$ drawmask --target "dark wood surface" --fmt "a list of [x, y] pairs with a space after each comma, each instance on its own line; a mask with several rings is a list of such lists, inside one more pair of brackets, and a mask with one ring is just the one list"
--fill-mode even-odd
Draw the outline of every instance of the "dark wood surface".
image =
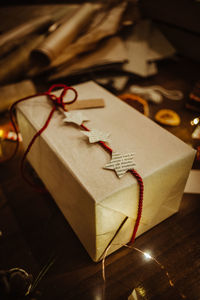
[[[23, 150], [20, 146], [20, 151], [15, 159], [1, 166], [0, 179], [0, 229], [3, 233], [0, 237], [0, 269], [7, 269], [18, 267], [25, 269], [35, 277], [52, 256], [56, 255], [56, 261], [38, 286], [37, 299], [72, 299], [111, 300], [126, 299], [134, 288], [138, 288], [144, 295], [143, 299], [157, 300], [182, 299], [180, 293], [184, 294], [189, 300], [200, 300], [200, 293], [200, 195], [184, 194], [179, 212], [140, 237], [135, 241], [135, 246], [144, 251], [148, 251], [167, 269], [176, 287], [171, 287], [165, 272], [152, 260], [146, 261], [143, 255], [131, 249], [123, 248], [110, 256], [106, 260], [106, 283], [104, 284], [102, 277], [102, 268], [101, 263], [93, 263], [49, 194], [40, 194], [27, 185], [20, 176], [19, 165]], [[192, 68], [195, 75], [196, 65], [192, 62], [186, 64], [189, 73], [182, 71], [182, 60], [178, 63], [161, 65], [159, 74], [156, 78], [156, 82], [161, 84], [165, 77], [165, 87], [179, 86], [189, 90], [192, 85], [194, 78], [189, 81]], [[180, 111], [184, 120], [180, 128], [176, 128], [176, 134], [183, 135], [181, 127], [188, 133], [184, 135], [187, 143], [190, 136], [190, 127], [186, 126], [190, 118], [197, 113], [186, 111], [184, 105], [179, 103], [181, 106]], [[8, 154], [14, 147], [14, 142], [3, 142], [4, 151]], [[32, 169], [29, 165], [27, 172], [34, 180], [38, 180]], [[7, 114], [1, 117], [1, 124], [7, 121]], [[151, 116], [158, 107], [151, 106]], [[155, 79], [143, 81], [144, 85], [148, 81], [152, 83]], [[166, 100], [165, 105], [171, 104]]]
[[[70, 300], [126, 300], [134, 288], [137, 288], [146, 300], [182, 300], [181, 293], [189, 300], [200, 300], [200, 196], [193, 194], [184, 194], [179, 212], [136, 239], [135, 246], [143, 251], [147, 251], [158, 260], [160, 264], [165, 266], [165, 270], [152, 260], [146, 261], [144, 256], [136, 251], [124, 247], [108, 257], [106, 261], [106, 283], [102, 278], [102, 265], [92, 261], [49, 194], [40, 194], [26, 184], [20, 176], [19, 165], [23, 150], [21, 145], [18, 155], [11, 161], [0, 166], [0, 269], [8, 269], [16, 267], [22, 268], [36, 277], [43, 267], [54, 256], [56, 261], [38, 285], [36, 293], [32, 299], [57, 300], [65, 299]], [[144, 85], [159, 84], [170, 89], [181, 89], [185, 96], [184, 101], [176, 103], [166, 99], [159, 106], [150, 105], [151, 119], [160, 108], [173, 108], [181, 115], [182, 121], [180, 127], [166, 128], [189, 144], [193, 144], [191, 137], [192, 128], [189, 123], [192, 118], [196, 117], [198, 113], [186, 110], [185, 105], [188, 95], [193, 85], [199, 78], [199, 64], [180, 57], [177, 61], [167, 61], [159, 64], [159, 72], [156, 76], [146, 79], [131, 77], [130, 82]], [[14, 149], [14, 142], [3, 142], [4, 152], [6, 155]], [[27, 164], [27, 173], [32, 179], [41, 184], [31, 167]], [[0, 124], [8, 123], [8, 117], [6, 113], [0, 117]], [[175, 285], [174, 287], [170, 286], [169, 280], [166, 274], [166, 269]], [[194, 165], [198, 169], [198, 161]]]
[[[192, 300], [200, 300], [200, 229], [200, 199], [199, 195], [185, 194], [179, 212], [140, 237], [135, 241], [135, 246], [144, 251], [148, 251], [166, 268], [175, 284], [175, 288], [171, 287], [165, 272], [152, 260], [146, 261], [143, 255], [134, 250], [123, 248], [110, 256], [106, 260], [106, 284], [102, 279], [102, 268], [101, 263], [93, 263], [49, 194], [42, 195], [35, 191], [22, 180], [19, 174], [18, 166], [20, 154], [14, 160], [1, 167], [0, 212], [0, 229], [2, 233], [0, 240], [0, 263], [1, 269], [9, 269], [15, 267], [19, 267], [24, 269], [35, 277], [52, 256], [56, 255], [56, 260], [54, 264], [38, 285], [38, 299], [103, 299], [115, 300], [120, 299], [127, 299], [133, 288], [139, 288], [145, 295], [144, 299], [166, 300], [171, 299], [181, 299], [179, 291]], [[29, 166], [28, 174], [34, 175]]]

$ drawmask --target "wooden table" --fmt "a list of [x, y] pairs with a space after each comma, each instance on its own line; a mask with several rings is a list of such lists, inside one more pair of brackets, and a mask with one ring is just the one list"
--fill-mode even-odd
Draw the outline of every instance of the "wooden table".
[[[200, 197], [196, 194], [184, 194], [179, 213], [174, 215], [138, 238], [135, 243], [135, 247], [148, 252], [160, 262], [167, 269], [163, 270], [154, 260], [146, 260], [143, 254], [125, 247], [110, 256], [106, 260], [106, 283], [102, 278], [102, 263], [93, 263], [49, 194], [40, 194], [26, 184], [20, 176], [19, 163], [22, 156], [22, 146], [14, 161], [1, 165], [0, 182], [0, 229], [2, 233], [0, 237], [1, 269], [9, 269], [15, 267], [19, 267], [24, 269], [35, 277], [52, 256], [57, 256], [53, 265], [37, 287], [36, 299], [55, 299], [118, 300], [127, 299], [132, 290], [137, 287], [144, 299], [174, 300], [182, 299], [180, 293], [185, 295], [190, 300], [200, 300], [200, 295]], [[170, 85], [170, 72], [169, 65], [162, 65], [157, 80], [163, 81], [164, 76]], [[176, 73], [177, 83], [189, 90], [189, 84], [185, 76]], [[28, 164], [27, 174], [38, 183], [38, 178]], [[7, 152], [12, 151], [14, 146], [13, 142], [5, 142], [4, 148]], [[169, 283], [169, 278], [165, 275], [167, 270], [175, 286], [171, 287]], [[1, 124], [7, 121], [7, 116], [1, 116]], [[180, 71], [176, 63], [172, 69], [176, 72]], [[152, 115], [158, 107], [153, 106], [151, 109]], [[191, 119], [193, 112], [186, 111]], [[181, 103], [181, 114], [185, 109]], [[194, 64], [190, 62], [190, 67], [194, 68]], [[185, 120], [182, 125], [184, 129]]]
[[[113, 300], [126, 299], [135, 287], [145, 296], [141, 299], [161, 300], [174, 299], [181, 299], [179, 291], [192, 300], [200, 300], [200, 268], [200, 203], [199, 195], [185, 194], [179, 212], [155, 227], [137, 239], [134, 246], [148, 252], [158, 260], [160, 264], [164, 265], [176, 287], [171, 287], [167, 276], [157, 263], [152, 260], [146, 260], [143, 254], [125, 247], [110, 256], [106, 260], [106, 283], [102, 279], [102, 268], [101, 263], [93, 263], [49, 194], [40, 194], [27, 185], [21, 178], [19, 174], [18, 165], [21, 154], [12, 161], [1, 167], [0, 204], [0, 229], [2, 233], [0, 237], [1, 269], [9, 269], [15, 267], [19, 267], [24, 269], [35, 277], [52, 256], [56, 255], [55, 262], [38, 286], [36, 299], [73, 299], [100, 300], [108, 299]], [[34, 174], [29, 166], [28, 171], [34, 178]]]

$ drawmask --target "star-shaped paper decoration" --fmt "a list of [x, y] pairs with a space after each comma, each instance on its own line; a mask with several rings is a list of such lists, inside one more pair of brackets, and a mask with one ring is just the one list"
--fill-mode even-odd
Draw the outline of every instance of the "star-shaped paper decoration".
[[109, 138], [110, 134], [108, 133], [104, 133], [98, 130], [93, 130], [89, 131], [82, 131], [83, 134], [87, 136], [88, 136], [90, 144], [91, 143], [95, 143], [101, 141], [105, 142], [109, 142]]
[[69, 122], [77, 124], [77, 125], [81, 125], [83, 122], [88, 120], [87, 117], [86, 117], [80, 112], [64, 112], [64, 113], [66, 117], [63, 121], [65, 122]]
[[112, 157], [111, 161], [107, 164], [106, 165], [104, 168], [107, 169], [115, 170], [116, 173], [119, 178], [120, 178], [129, 170], [133, 169], [135, 165], [135, 164], [133, 161], [133, 159], [134, 153], [121, 154], [119, 153], [114, 152], [113, 154], [112, 152]]

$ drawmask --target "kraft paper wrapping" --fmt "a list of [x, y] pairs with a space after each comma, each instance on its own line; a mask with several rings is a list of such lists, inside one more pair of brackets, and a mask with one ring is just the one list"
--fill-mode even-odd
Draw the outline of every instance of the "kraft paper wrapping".
[[[130, 240], [137, 214], [138, 196], [138, 187], [136, 179], [128, 172], [119, 180], [114, 171], [102, 169], [110, 160], [110, 155], [99, 144], [89, 144], [87, 137], [82, 134], [78, 126], [71, 124], [64, 124], [62, 113], [56, 112], [47, 129], [35, 143], [28, 158], [35, 169], [54, 198], [57, 204], [72, 227], [93, 260], [98, 261], [124, 219], [128, 216], [127, 220], [114, 240], [109, 254]], [[87, 110], [83, 113], [88, 117], [87, 128], [111, 133], [110, 147], [116, 152], [123, 153], [135, 152], [136, 169], [144, 181], [144, 203], [142, 217], [137, 237], [171, 215], [178, 211], [183, 191], [195, 154], [193, 149], [155, 123], [132, 108], [93, 82], [89, 82], [75, 86], [79, 95], [79, 100], [100, 97], [104, 99], [106, 107]], [[35, 98], [19, 105], [17, 113], [25, 148], [33, 135], [44, 123], [51, 108], [51, 104], [45, 96]]]

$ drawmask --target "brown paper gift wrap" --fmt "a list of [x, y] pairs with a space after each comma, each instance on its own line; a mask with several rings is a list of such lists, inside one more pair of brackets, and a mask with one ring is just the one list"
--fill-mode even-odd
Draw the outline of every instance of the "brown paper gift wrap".
[[[114, 171], [102, 169], [110, 160], [110, 155], [98, 144], [89, 144], [88, 139], [81, 132], [81, 128], [71, 123], [63, 124], [63, 115], [58, 110], [54, 115], [48, 127], [36, 141], [27, 157], [53, 197], [66, 218], [93, 260], [98, 261], [124, 219], [128, 216], [127, 220], [113, 241], [113, 246], [109, 249], [111, 253], [130, 240], [137, 215], [138, 195], [138, 184], [134, 177], [128, 172], [119, 180]], [[110, 147], [116, 152], [122, 153], [135, 152], [136, 169], [144, 180], [144, 201], [142, 217], [137, 236], [148, 230], [171, 215], [178, 211], [185, 184], [196, 152], [190, 147], [164, 129], [123, 102], [104, 89], [93, 82], [88, 82], [75, 86], [79, 95], [79, 100], [99, 97], [104, 99], [106, 107], [102, 108], [90, 109], [82, 111], [88, 118], [87, 128], [111, 133]], [[23, 138], [25, 148], [34, 134], [44, 124], [52, 105], [46, 96], [41, 96], [19, 104], [17, 114], [20, 128]]]

